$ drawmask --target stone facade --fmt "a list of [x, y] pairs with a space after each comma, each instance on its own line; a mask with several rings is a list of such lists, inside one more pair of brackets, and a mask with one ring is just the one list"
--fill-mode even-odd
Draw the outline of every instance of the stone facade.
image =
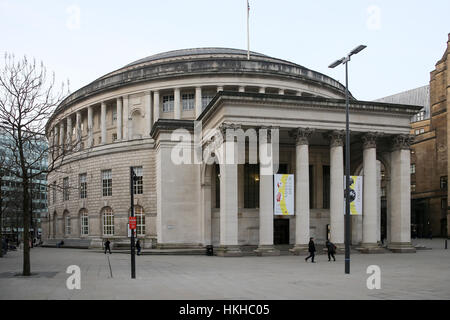
[[[104, 76], [74, 93], [63, 101], [47, 124], [47, 135], [51, 143], [58, 151], [67, 153], [59, 169], [48, 176], [49, 191], [49, 216], [44, 221], [43, 238], [54, 241], [61, 239], [90, 239], [90, 246], [98, 246], [107, 238], [118, 246], [127, 244], [127, 221], [130, 209], [129, 167], [142, 167], [142, 194], [135, 194], [135, 203], [145, 218], [145, 233], [138, 235], [148, 248], [155, 246], [163, 248], [216, 246], [218, 256], [242, 256], [241, 246], [254, 246], [258, 255], [276, 255], [275, 243], [290, 245], [293, 253], [300, 255], [304, 250], [311, 235], [321, 244], [329, 237], [339, 246], [343, 245], [344, 234], [343, 195], [345, 106], [344, 89], [338, 82], [321, 74], [292, 63], [255, 53], [248, 62], [245, 50], [206, 48], [172, 52], [148, 57]], [[388, 247], [394, 251], [414, 251], [410, 243], [409, 187], [409, 155], [409, 120], [420, 109], [415, 106], [359, 101], [352, 98], [350, 107], [351, 131], [351, 169], [353, 175], [364, 175], [367, 203], [375, 204], [377, 209], [365, 207], [363, 216], [353, 219], [352, 242], [367, 249], [380, 245], [380, 229], [378, 168], [382, 166], [386, 172], [388, 191], [387, 235]], [[272, 174], [277, 172], [295, 174], [295, 216], [274, 217]], [[238, 132], [256, 132], [255, 137], [244, 140], [243, 149], [234, 134]], [[265, 152], [278, 155], [278, 160], [262, 165]], [[81, 176], [86, 173], [87, 198], [81, 197]], [[204, 161], [193, 161], [199, 149]], [[252, 164], [249, 157], [256, 150], [256, 162]], [[112, 194], [105, 192], [112, 180]], [[111, 170], [111, 175], [103, 176], [103, 170]], [[261, 132], [271, 132], [270, 140]], [[82, 214], [89, 217], [82, 224]], [[180, 164], [173, 159], [182, 157]]]
[[436, 64], [436, 69], [430, 73], [430, 118], [419, 121], [413, 122], [411, 126], [411, 134], [415, 135], [411, 156], [412, 168], [411, 172], [412, 194], [412, 212], [413, 234], [419, 237], [439, 236], [448, 237], [450, 229], [448, 225], [449, 221], [447, 205], [449, 199], [448, 194], [447, 180], [449, 168], [448, 157], [448, 138], [450, 121], [448, 117], [450, 90], [450, 75], [448, 71], [450, 50], [450, 33], [446, 51], [441, 59]]

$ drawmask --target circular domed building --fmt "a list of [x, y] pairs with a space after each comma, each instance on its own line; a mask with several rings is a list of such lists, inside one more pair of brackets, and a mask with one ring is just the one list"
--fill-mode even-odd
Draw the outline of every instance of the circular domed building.
[[[146, 248], [199, 248], [212, 244], [220, 255], [241, 255], [245, 248], [254, 248], [258, 254], [278, 254], [277, 244], [287, 245], [293, 253], [303, 252], [311, 235], [320, 243], [328, 239], [340, 247], [344, 241], [344, 165], [345, 87], [331, 78], [294, 63], [252, 52], [249, 60], [244, 50], [218, 48], [201, 48], [172, 51], [154, 55], [134, 62], [96, 80], [68, 96], [58, 107], [47, 123], [46, 134], [55, 151], [49, 158], [59, 163], [59, 169], [48, 175], [49, 193], [49, 215], [42, 222], [43, 238], [49, 246], [63, 239], [67, 246], [100, 247], [105, 239], [109, 239], [114, 247], [129, 246], [130, 191], [134, 192], [134, 206], [137, 219], [137, 234]], [[409, 173], [409, 120], [421, 107], [359, 101], [352, 98], [350, 107], [351, 143], [351, 170], [353, 176], [363, 176], [359, 215], [352, 216], [352, 243], [368, 250], [377, 248], [382, 236], [387, 239], [392, 250], [411, 251], [409, 227]], [[278, 195], [274, 174], [289, 175], [292, 183]], [[289, 203], [281, 214], [274, 210], [280, 197]], [[388, 203], [384, 220], [380, 200], [384, 191]], [[267, 167], [263, 152], [274, 156]], [[131, 187], [130, 167], [137, 176]]]

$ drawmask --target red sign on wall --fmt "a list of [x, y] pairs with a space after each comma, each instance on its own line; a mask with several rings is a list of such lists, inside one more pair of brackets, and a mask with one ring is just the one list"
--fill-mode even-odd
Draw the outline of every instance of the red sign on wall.
[[135, 230], [136, 228], [136, 217], [129, 217], [129, 227], [131, 230]]

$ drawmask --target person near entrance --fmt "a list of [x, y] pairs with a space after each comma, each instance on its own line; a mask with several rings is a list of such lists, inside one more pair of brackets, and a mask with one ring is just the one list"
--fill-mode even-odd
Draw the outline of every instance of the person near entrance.
[[141, 248], [140, 239], [138, 239], [136, 243], [137, 255], [139, 256], [141, 252]]
[[305, 261], [308, 261], [309, 258], [311, 258], [311, 262], [314, 263], [315, 251], [316, 251], [315, 246], [313, 239], [315, 238], [311, 237], [308, 246], [308, 250], [310, 254], [309, 256], [305, 258]]
[[336, 251], [336, 247], [333, 243], [328, 240], [326, 241], [326, 245], [328, 252], [328, 261], [331, 261], [331, 256], [335, 262], [336, 261], [335, 256]]

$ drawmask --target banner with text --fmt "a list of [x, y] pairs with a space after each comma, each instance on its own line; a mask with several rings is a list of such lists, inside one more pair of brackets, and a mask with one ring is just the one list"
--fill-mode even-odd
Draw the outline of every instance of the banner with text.
[[[362, 215], [363, 189], [363, 177], [361, 176], [350, 176], [351, 180], [350, 181], [351, 185], [350, 186], [350, 215]], [[346, 187], [345, 182], [345, 175], [344, 178], [344, 196]], [[344, 216], [345, 214], [345, 199], [344, 201]]]
[[295, 197], [294, 188], [294, 175], [290, 174], [274, 174], [274, 215], [294, 215], [294, 195]]

